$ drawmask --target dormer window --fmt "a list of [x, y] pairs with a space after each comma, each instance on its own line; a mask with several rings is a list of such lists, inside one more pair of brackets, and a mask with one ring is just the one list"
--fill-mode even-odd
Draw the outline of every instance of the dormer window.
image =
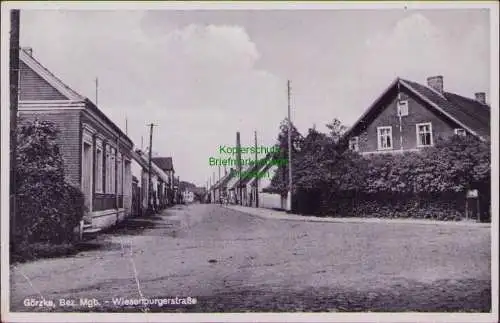
[[397, 115], [400, 116], [407, 116], [409, 112], [408, 109], [408, 100], [398, 100], [397, 103]]
[[466, 131], [464, 129], [460, 128], [458, 128], [454, 129], [455, 136], [456, 135], [461, 136], [463, 136], [461, 137], [466, 136]]

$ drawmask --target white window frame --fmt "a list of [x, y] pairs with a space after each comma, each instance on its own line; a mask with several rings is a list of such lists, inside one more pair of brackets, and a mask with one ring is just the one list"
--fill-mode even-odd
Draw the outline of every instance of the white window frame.
[[[397, 103], [397, 115], [400, 116], [408, 116], [409, 112], [409, 107], [408, 100], [398, 100]], [[404, 110], [403, 111], [403, 106], [406, 109]], [[401, 112], [405, 111], [405, 113], [404, 114]]]
[[[430, 122], [427, 122], [423, 123], [417, 123], [416, 126], [416, 137], [417, 147], [429, 147], [433, 146], [434, 142], [433, 143], [433, 138], [432, 123]], [[430, 144], [428, 145], [423, 145], [420, 141], [420, 134], [419, 127], [421, 127], [422, 126], [429, 126], [430, 140]]]
[[[349, 148], [350, 150], [358, 152], [359, 150], [359, 136], [354, 136], [349, 139]], [[353, 144], [354, 142], [355, 148], [353, 149], [351, 148]]]
[[461, 128], [457, 128], [455, 129], [454, 130], [454, 134], [460, 136], [466, 136], [467, 133], [466, 133], [465, 129]]
[[[393, 150], [394, 145], [392, 133], [392, 126], [380, 126], [382, 127], [377, 127], [377, 149], [380, 150]], [[381, 139], [382, 131], [387, 129], [389, 130], [390, 146], [391, 147], [382, 147], [381, 143]]]

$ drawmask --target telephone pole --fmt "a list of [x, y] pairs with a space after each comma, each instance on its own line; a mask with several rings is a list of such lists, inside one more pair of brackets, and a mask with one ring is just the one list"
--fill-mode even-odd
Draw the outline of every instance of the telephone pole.
[[259, 182], [260, 178], [258, 172], [259, 168], [260, 170], [260, 165], [256, 163], [258, 163], [257, 155], [258, 157], [257, 150], [257, 131], [254, 132], [255, 152], [255, 158], [256, 168], [255, 168], [257, 173], [254, 175], [256, 176], [255, 181], [255, 196], [256, 206], [258, 209], [259, 205], [259, 196], [258, 198], [259, 190]]
[[287, 200], [287, 209], [288, 211], [292, 211], [292, 190], [293, 186], [292, 177], [292, 145], [291, 134], [292, 130], [291, 111], [291, 89], [290, 80], [288, 80], [287, 85], [288, 110], [288, 158], [289, 180], [289, 184]]
[[[242, 170], [241, 152], [240, 133], [241, 132], [237, 132], [236, 135], [236, 145], [237, 153], [236, 151], [237, 159], [237, 164], [239, 176], [237, 188], [237, 191], [239, 188], [239, 204], [242, 205], [242, 186], [241, 188]], [[238, 194], [238, 191], [235, 193]]]
[[152, 145], [153, 131], [153, 127], [157, 125], [151, 123], [147, 125], [150, 127], [150, 139], [149, 148], [148, 169], [148, 213], [151, 215], [153, 211], [153, 208], [151, 199], [153, 186], [152, 183]]
[[11, 24], [10, 29], [10, 75], [9, 79], [10, 85], [10, 222], [10, 243], [12, 249], [16, 247], [15, 235], [16, 229], [16, 158], [17, 144], [17, 123], [18, 101], [19, 75], [19, 52], [20, 16], [20, 10], [15, 9], [10, 11]]
[[95, 81], [95, 101], [96, 101], [95, 103], [97, 107], [98, 104], [98, 79], [96, 76]]

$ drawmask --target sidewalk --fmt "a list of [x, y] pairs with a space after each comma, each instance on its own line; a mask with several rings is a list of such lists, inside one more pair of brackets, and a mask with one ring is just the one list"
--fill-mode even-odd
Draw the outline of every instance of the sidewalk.
[[225, 205], [224, 207], [237, 211], [253, 215], [261, 218], [268, 219], [310, 222], [319, 222], [342, 223], [374, 223], [397, 224], [411, 224], [434, 225], [450, 225], [467, 226], [491, 228], [491, 223], [480, 223], [473, 221], [443, 221], [420, 219], [398, 219], [376, 218], [339, 218], [327, 217], [305, 216], [294, 214], [289, 214], [284, 211], [280, 211], [272, 209], [257, 208], [234, 205]]

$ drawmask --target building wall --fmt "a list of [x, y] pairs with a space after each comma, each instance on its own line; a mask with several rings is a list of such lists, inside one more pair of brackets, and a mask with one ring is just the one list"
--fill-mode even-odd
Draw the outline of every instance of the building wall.
[[60, 131], [56, 140], [60, 148], [60, 151], [64, 161], [65, 174], [67, 181], [76, 186], [80, 186], [81, 150], [80, 115], [80, 110], [68, 110], [58, 107], [51, 110], [50, 106], [44, 107], [44, 110], [38, 111], [27, 111], [23, 110], [23, 103], [19, 104], [19, 115], [18, 122], [20, 123], [37, 119], [40, 121], [49, 121], [54, 122]]
[[382, 111], [368, 126], [364, 131], [352, 134], [359, 136], [359, 152], [374, 152], [378, 151], [378, 138], [377, 127], [386, 126], [392, 126], [392, 131], [393, 151], [401, 150], [400, 138], [402, 134], [402, 146], [404, 150], [417, 149], [417, 141], [416, 124], [420, 123], [431, 122], [432, 126], [433, 140], [435, 141], [437, 136], [446, 137], [454, 134], [454, 129], [460, 127], [452, 124], [447, 120], [428, 108], [420, 99], [411, 97], [404, 92], [401, 97], [408, 100], [408, 115], [401, 117], [401, 126], [402, 132], [400, 132], [400, 121], [397, 112], [397, 96], [393, 95], [389, 100], [384, 103], [384, 107]]
[[67, 100], [67, 98], [53, 87], [46, 81], [36, 73], [28, 67], [25, 63], [21, 61], [19, 65], [20, 70], [19, 72], [20, 82], [19, 99], [20, 101], [27, 100]]

